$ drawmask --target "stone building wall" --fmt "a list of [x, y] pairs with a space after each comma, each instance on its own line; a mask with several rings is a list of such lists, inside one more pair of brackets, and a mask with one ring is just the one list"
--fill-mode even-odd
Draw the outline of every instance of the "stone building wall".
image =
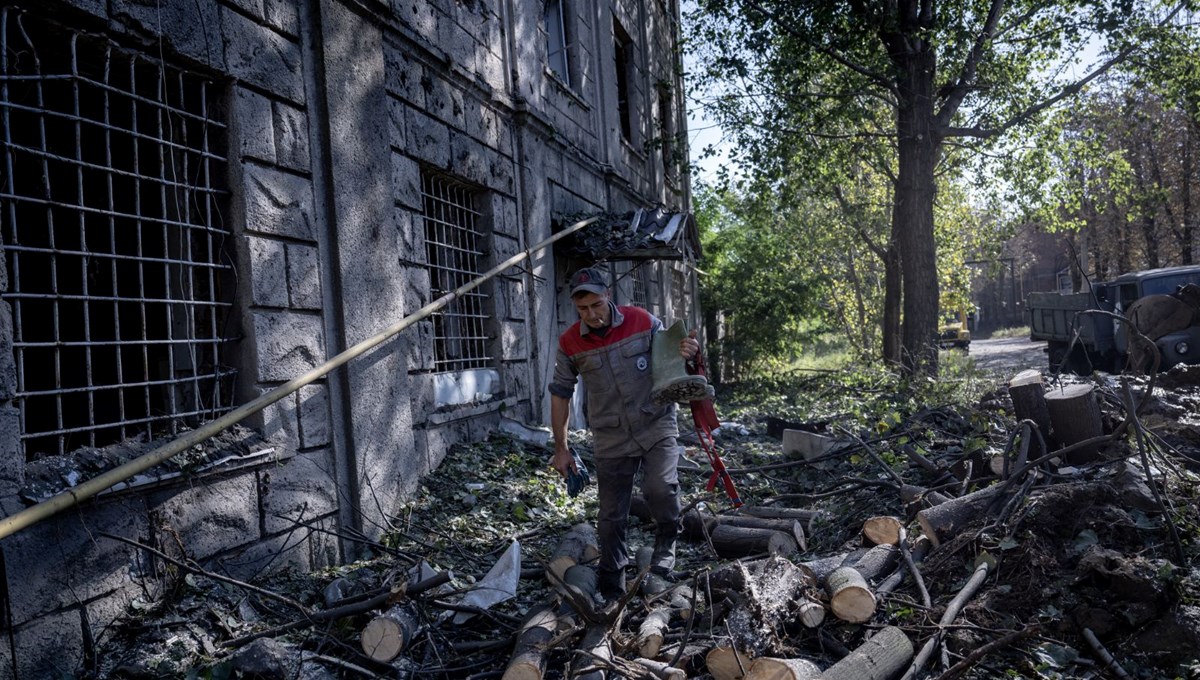
[[[561, 0], [569, 66], [565, 75], [551, 70], [543, 0], [208, 0], [179, 2], [66, 0], [6, 4], [6, 17], [43, 23], [153, 64], [161, 60], [211, 83], [216, 100], [204, 103], [221, 124], [212, 142], [220, 196], [201, 219], [220, 224], [230, 267], [217, 288], [230, 299], [219, 360], [237, 370], [230, 388], [234, 405], [252, 401], [420, 309], [436, 298], [431, 273], [441, 250], [427, 242], [432, 185], [467, 197], [479, 230], [478, 258], [469, 265], [484, 270], [549, 237], [566, 215], [604, 210], [617, 212], [660, 202], [673, 209], [688, 209], [685, 169], [668, 170], [654, 141], [661, 131], [658, 90], [673, 88], [674, 131], [682, 137], [682, 92], [673, 50], [678, 8], [660, 0]], [[310, 569], [357, 557], [357, 546], [330, 538], [340, 526], [379, 536], [392, 513], [457, 442], [485, 437], [497, 424], [499, 411], [534, 424], [547, 420], [546, 390], [557, 333], [574, 318], [561, 290], [568, 272], [579, 265], [544, 249], [525, 268], [511, 268], [483, 287], [485, 368], [445, 372], [437, 322], [426, 318], [362, 356], [243, 421], [259, 436], [224, 464], [107, 493], [1, 539], [0, 678], [52, 678], [89, 667], [111, 623], [136, 600], [152, 600], [164, 589], [165, 564], [117, 538], [180, 550], [209, 567], [242, 578], [287, 566]], [[19, 272], [10, 272], [11, 258], [0, 261], [0, 508], [7, 517], [30, 504], [34, 462], [81, 466], [80, 448], [44, 458], [23, 441], [17, 350]], [[621, 132], [613, 21], [629, 34], [627, 81], [631, 135]], [[649, 303], [666, 313], [674, 264], [645, 264]], [[164, 202], [159, 222], [185, 209]], [[10, 212], [0, 216], [0, 238], [9, 238]], [[122, 445], [88, 448], [90, 461]]]

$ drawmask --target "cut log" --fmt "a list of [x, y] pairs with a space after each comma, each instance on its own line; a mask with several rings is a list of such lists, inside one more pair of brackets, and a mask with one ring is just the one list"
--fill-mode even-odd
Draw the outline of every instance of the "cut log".
[[418, 619], [408, 606], [396, 605], [373, 618], [362, 631], [360, 641], [364, 653], [373, 660], [384, 663], [392, 661], [408, 646], [419, 630]]
[[870, 582], [893, 570], [898, 562], [900, 555], [897, 545], [879, 545], [872, 548], [848, 566], [852, 566], [866, 581]]
[[675, 668], [666, 663], [651, 659], [643, 658], [637, 658], [632, 660], [633, 663], [638, 665], [650, 672], [654, 676], [663, 680], [687, 680], [687, 673], [681, 669]]
[[862, 623], [872, 619], [876, 608], [876, 599], [865, 579], [854, 567], [840, 567], [829, 574], [826, 580], [826, 590], [829, 595], [831, 612], [839, 619], [852, 623]]
[[999, 485], [994, 485], [917, 512], [917, 519], [924, 533], [935, 547], [957, 535], [964, 528], [982, 516], [993, 502], [998, 494]]
[[799, 520], [788, 518], [765, 518], [736, 515], [710, 515], [694, 509], [682, 515], [684, 535], [691, 540], [702, 540], [714, 530], [716, 526], [727, 526], [774, 530], [783, 532], [794, 536], [799, 544], [804, 535], [803, 528]]
[[[1056, 442], [1062, 447], [1104, 435], [1100, 408], [1095, 395], [1094, 386], [1087, 384], [1074, 384], [1046, 392], [1045, 399], [1051, 422], [1052, 434]], [[1099, 445], [1093, 445], [1071, 452], [1067, 457], [1067, 462], [1073, 464], [1087, 463], [1098, 458]]]
[[554, 636], [557, 626], [557, 617], [551, 608], [543, 606], [530, 613], [517, 636], [513, 654], [502, 677], [502, 680], [541, 680], [546, 666], [545, 656], [548, 644]]
[[746, 506], [739, 509], [739, 513], [744, 516], [777, 519], [789, 519], [798, 520], [806, 523], [823, 514], [822, 511], [768, 506]]
[[864, 537], [874, 545], [894, 545], [898, 543], [901, 529], [903, 525], [900, 519], [892, 516], [877, 516], [865, 520], [862, 530]]
[[606, 671], [602, 661], [607, 661], [611, 659], [611, 650], [606, 625], [593, 625], [588, 628], [579, 647], [584, 653], [576, 653], [570, 663], [571, 672], [568, 676], [579, 680], [605, 680]]
[[547, 572], [553, 572], [553, 577], [548, 574], [547, 579], [553, 584], [557, 584], [562, 578], [568, 568], [581, 563], [590, 563], [598, 558], [599, 554], [596, 529], [589, 524], [581, 523], [576, 525], [562, 538], [548, 562]]
[[572, 565], [564, 575], [564, 583], [556, 585], [556, 589], [565, 595], [564, 600], [557, 611], [560, 619], [573, 626], [575, 619], [576, 610], [581, 610], [585, 616], [594, 612], [594, 597], [598, 587], [598, 574], [593, 567], [585, 565]]
[[822, 680], [888, 680], [893, 677], [909, 663], [915, 653], [912, 644], [903, 630], [892, 626], [886, 626], [843, 659], [824, 671], [821, 676]]
[[740, 592], [746, 588], [746, 578], [766, 562], [766, 558], [748, 561], [738, 560], [725, 564], [708, 575], [708, 584], [710, 588], [725, 589]]
[[809, 570], [816, 580], [818, 586], [823, 586], [829, 574], [836, 569], [847, 564], [852, 564], [868, 552], [869, 548], [862, 548], [850, 552], [821, 558], [801, 563], [800, 566]]
[[663, 644], [666, 632], [670, 623], [670, 609], [661, 606], [650, 610], [640, 626], [637, 641], [639, 655], [644, 658], [656, 658]]
[[[1043, 376], [1038, 369], [1030, 369], [1019, 373], [1009, 381], [1009, 392], [1013, 405], [1015, 418], [1019, 421], [1028, 419], [1035, 423], [1046, 445], [1051, 443], [1051, 420], [1044, 393]], [[1030, 458], [1039, 458], [1046, 453], [1035, 439], [1030, 442], [1029, 454]]]
[[826, 607], [821, 603], [811, 599], [806, 598], [798, 603], [796, 618], [801, 624], [808, 628], [815, 628], [821, 625], [824, 621], [826, 617]]
[[714, 527], [711, 537], [712, 544], [719, 556], [728, 558], [767, 553], [772, 554], [789, 554], [797, 551], [796, 541], [789, 535], [779, 531], [722, 525]]
[[801, 659], [783, 659], [764, 657], [759, 657], [753, 661], [746, 675], [744, 680], [818, 680], [821, 676], [821, 669], [813, 662]]
[[909, 520], [913, 519], [920, 510], [942, 503], [950, 499], [950, 497], [937, 491], [927, 489], [923, 487], [912, 485], [901, 485], [900, 496], [905, 508], [906, 516]]
[[729, 646], [723, 645], [713, 648], [706, 656], [706, 667], [715, 680], [739, 680], [744, 677], [746, 672], [752, 664], [752, 658], [748, 655]]

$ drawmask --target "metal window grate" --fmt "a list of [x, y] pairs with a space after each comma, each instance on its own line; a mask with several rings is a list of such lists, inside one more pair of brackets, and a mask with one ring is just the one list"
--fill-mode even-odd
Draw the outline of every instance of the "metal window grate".
[[27, 459], [144, 436], [152, 440], [232, 409], [233, 370], [221, 363], [232, 268], [223, 250], [227, 234], [220, 213], [227, 192], [218, 185], [224, 175], [224, 129], [215, 106], [221, 94], [205, 78], [115, 46], [107, 40], [65, 29], [16, 8], [0, 8], [0, 140], [4, 152], [0, 186], [0, 233], [9, 286], [0, 295], [11, 306], [22, 445]]
[[647, 266], [645, 262], [639, 262], [634, 265], [630, 273], [632, 289], [631, 301], [633, 305], [645, 309], [649, 309], [648, 304], [648, 287], [646, 281], [645, 267]]
[[[422, 177], [423, 211], [426, 253], [433, 298], [453, 291], [481, 275], [484, 269], [486, 247], [484, 235], [481, 230], [481, 214], [476, 208], [477, 192], [471, 188], [439, 175], [425, 173]], [[478, 288], [461, 297], [433, 316], [435, 355], [434, 372], [446, 372], [493, 367], [494, 361], [490, 352], [491, 346], [489, 294]]]
[[672, 298], [677, 306], [676, 309], [676, 317], [687, 320], [689, 312], [689, 302], [687, 293], [686, 280], [684, 272], [678, 269], [671, 269], [671, 276]]

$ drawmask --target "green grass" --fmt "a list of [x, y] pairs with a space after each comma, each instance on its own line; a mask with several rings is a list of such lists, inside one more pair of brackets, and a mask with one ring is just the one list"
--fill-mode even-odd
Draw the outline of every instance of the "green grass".
[[987, 334], [980, 334], [977, 338], [982, 339], [1016, 338], [1021, 337], [1028, 338], [1030, 334], [1030, 330], [1029, 326], [1018, 326], [1013, 327], [997, 329]]

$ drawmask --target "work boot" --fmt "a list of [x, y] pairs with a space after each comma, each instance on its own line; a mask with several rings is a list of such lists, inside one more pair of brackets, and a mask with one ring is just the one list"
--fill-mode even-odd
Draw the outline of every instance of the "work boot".
[[614, 572], [602, 570], [598, 572], [597, 592], [605, 604], [615, 602], [625, 595], [626, 589], [624, 570]]
[[708, 398], [710, 390], [707, 380], [701, 375], [691, 375], [687, 373], [685, 363], [679, 352], [679, 346], [686, 334], [682, 321], [677, 321], [668, 328], [654, 335], [652, 341], [652, 382], [651, 398], [654, 403], [661, 406], [670, 403], [685, 403]]

